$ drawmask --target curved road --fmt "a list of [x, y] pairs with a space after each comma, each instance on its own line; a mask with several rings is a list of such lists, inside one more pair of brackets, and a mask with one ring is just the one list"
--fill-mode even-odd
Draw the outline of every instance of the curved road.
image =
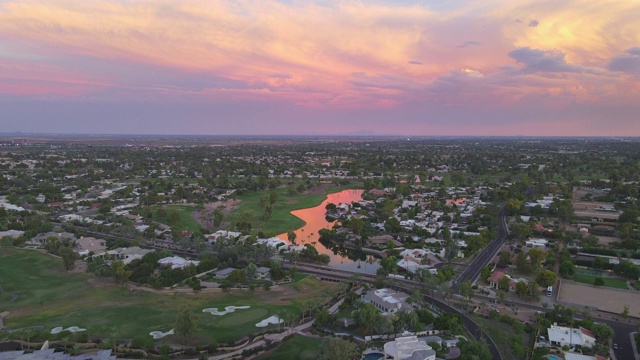
[[[492, 355], [492, 359], [503, 359], [496, 344], [492, 340], [489, 335], [484, 332], [481, 327], [464, 313], [440, 300], [423, 294], [425, 300], [445, 312], [457, 314], [461, 316], [464, 325], [477, 340], [486, 340], [487, 344]], [[375, 277], [357, 273], [351, 273], [343, 270], [327, 269], [320, 266], [310, 266], [297, 263], [298, 271], [317, 275], [328, 280], [352, 280], [352, 275], [358, 275], [360, 280], [372, 283], [375, 281]], [[393, 279], [395, 285], [389, 286], [395, 290], [399, 290], [407, 293], [411, 293], [413, 288], [420, 288], [419, 284], [415, 282], [403, 279]], [[290, 264], [283, 264], [283, 268], [288, 267]]]

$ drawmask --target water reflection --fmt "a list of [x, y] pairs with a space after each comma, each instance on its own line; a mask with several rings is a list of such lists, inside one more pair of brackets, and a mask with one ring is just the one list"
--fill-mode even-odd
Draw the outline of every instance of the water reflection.
[[[328, 195], [326, 200], [319, 205], [311, 208], [296, 210], [290, 213], [304, 221], [306, 225], [294, 231], [296, 235], [295, 243], [300, 244], [312, 244], [320, 254], [328, 254], [331, 260], [329, 266], [341, 269], [374, 274], [379, 266], [377, 259], [370, 255], [365, 254], [360, 251], [342, 248], [330, 243], [321, 242], [319, 239], [319, 230], [325, 228], [332, 229], [334, 224], [325, 218], [326, 208], [327, 203], [332, 203], [338, 205], [342, 203], [350, 204], [351, 202], [358, 201], [362, 199], [363, 190], [350, 189]], [[277, 236], [282, 239], [288, 241], [287, 232]]]

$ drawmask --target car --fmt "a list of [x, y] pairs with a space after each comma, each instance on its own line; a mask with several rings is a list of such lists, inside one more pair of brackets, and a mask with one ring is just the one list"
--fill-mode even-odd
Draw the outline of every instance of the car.
[[613, 345], [613, 349], [615, 350], [619, 350], [619, 348], [617, 344], [615, 342]]

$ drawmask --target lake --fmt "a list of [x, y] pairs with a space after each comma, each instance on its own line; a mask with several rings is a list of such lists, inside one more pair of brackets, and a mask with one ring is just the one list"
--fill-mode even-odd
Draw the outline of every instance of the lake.
[[[295, 242], [298, 244], [311, 244], [316, 248], [319, 253], [329, 255], [331, 260], [329, 266], [340, 269], [366, 273], [374, 274], [379, 267], [377, 259], [370, 255], [367, 255], [359, 251], [349, 250], [330, 249], [319, 241], [319, 230], [325, 228], [332, 229], [335, 222], [329, 222], [325, 217], [327, 203], [332, 203], [336, 205], [343, 203], [350, 203], [361, 200], [364, 190], [354, 189], [340, 191], [336, 193], [328, 194], [326, 199], [319, 205], [315, 207], [292, 211], [291, 214], [303, 220], [306, 224], [301, 228], [294, 231], [297, 236]], [[279, 238], [288, 242], [287, 233], [278, 235]]]

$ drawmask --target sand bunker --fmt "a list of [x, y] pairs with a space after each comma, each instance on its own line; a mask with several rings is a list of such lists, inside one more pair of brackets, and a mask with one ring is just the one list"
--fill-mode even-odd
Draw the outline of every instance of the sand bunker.
[[50, 334], [58, 334], [64, 331], [68, 331], [73, 333], [86, 331], [86, 329], [75, 326], [72, 326], [65, 329], [62, 328], [64, 327], [56, 327], [51, 330]]
[[283, 320], [278, 318], [277, 316], [272, 316], [268, 318], [264, 320], [263, 320], [255, 325], [257, 327], [265, 327], [271, 324], [278, 324], [283, 322]]
[[201, 310], [204, 312], [208, 312], [212, 315], [217, 316], [221, 316], [226, 314], [229, 313], [235, 312], [235, 310], [248, 309], [251, 307], [249, 306], [227, 306], [224, 311], [218, 311], [218, 308], [208, 308]]
[[154, 338], [152, 339], [160, 339], [166, 336], [175, 334], [174, 333], [174, 330], [172, 329], [167, 332], [155, 331], [150, 332], [149, 335], [150, 335]]

